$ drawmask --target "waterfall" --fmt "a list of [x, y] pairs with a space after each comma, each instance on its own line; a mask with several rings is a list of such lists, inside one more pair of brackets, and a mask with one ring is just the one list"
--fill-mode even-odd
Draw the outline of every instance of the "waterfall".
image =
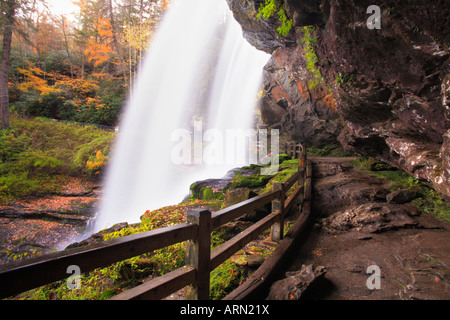
[[173, 159], [180, 142], [174, 139], [174, 133], [179, 132], [190, 135], [193, 145], [196, 141], [203, 142], [203, 130], [210, 129], [224, 133], [230, 129], [252, 129], [256, 97], [261, 85], [263, 68], [270, 56], [255, 49], [243, 38], [241, 28], [232, 16], [225, 0], [175, 0], [166, 14], [151, 44], [146, 56], [135, 87], [126, 106], [120, 125], [120, 131], [113, 147], [111, 161], [108, 166], [104, 183], [104, 194], [95, 223], [95, 232], [120, 222], [136, 223], [146, 210], [154, 210], [164, 206], [178, 204], [189, 192], [189, 187], [192, 182], [208, 178], [220, 178], [230, 169], [240, 164], [216, 160], [216, 165], [207, 165], [202, 161], [203, 149], [201, 143], [192, 149], [192, 155], [183, 156], [192, 162], [178, 163]]

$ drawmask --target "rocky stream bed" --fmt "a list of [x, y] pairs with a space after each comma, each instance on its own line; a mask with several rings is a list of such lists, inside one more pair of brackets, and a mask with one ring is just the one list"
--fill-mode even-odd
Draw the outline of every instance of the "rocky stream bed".
[[73, 242], [83, 238], [90, 220], [95, 216], [96, 206], [101, 195], [100, 185], [91, 181], [83, 181], [74, 177], [58, 194], [45, 197], [31, 198], [16, 202], [6, 206], [0, 206], [0, 264], [3, 264], [40, 253], [47, 253], [63, 249]]

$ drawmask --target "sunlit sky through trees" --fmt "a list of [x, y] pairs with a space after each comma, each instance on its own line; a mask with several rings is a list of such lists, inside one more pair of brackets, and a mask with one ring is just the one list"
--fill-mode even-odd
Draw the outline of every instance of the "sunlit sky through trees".
[[69, 16], [76, 12], [80, 10], [78, 6], [72, 2], [76, 2], [72, 0], [47, 0], [47, 3], [49, 8], [54, 15], [64, 15]]

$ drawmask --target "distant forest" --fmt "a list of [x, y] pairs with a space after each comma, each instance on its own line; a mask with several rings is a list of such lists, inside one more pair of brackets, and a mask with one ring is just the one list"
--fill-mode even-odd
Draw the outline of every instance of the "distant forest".
[[106, 125], [116, 125], [120, 112], [129, 92], [134, 86], [135, 77], [141, 66], [143, 57], [154, 32], [170, 1], [156, 0], [82, 0], [75, 2], [80, 10], [73, 16], [54, 15], [45, 0], [0, 0], [0, 37], [2, 64], [3, 80], [0, 84], [2, 110], [2, 128], [4, 124], [6, 108], [13, 113], [25, 116], [36, 116]]

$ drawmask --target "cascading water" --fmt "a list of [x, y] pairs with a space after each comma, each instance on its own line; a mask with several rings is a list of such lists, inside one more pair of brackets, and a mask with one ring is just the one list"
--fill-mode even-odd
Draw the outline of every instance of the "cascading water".
[[254, 110], [257, 93], [260, 88], [263, 66], [267, 63], [269, 56], [256, 50], [243, 38], [241, 28], [233, 18], [225, 0], [175, 0], [164, 18], [147, 54], [137, 85], [126, 108], [105, 181], [104, 195], [93, 231], [97, 231], [120, 222], [136, 223], [145, 211], [179, 203], [189, 192], [189, 187], [192, 182], [208, 178], [221, 178], [228, 170], [240, 164], [218, 160], [215, 165], [207, 165], [195, 158], [199, 154], [194, 150], [191, 164], [176, 164], [173, 158], [174, 149], [177, 144], [173, 139], [173, 133], [188, 126], [195, 142], [199, 133], [191, 124], [201, 125], [200, 138], [203, 129], [212, 128], [224, 133], [229, 129], [250, 129], [253, 125]]

